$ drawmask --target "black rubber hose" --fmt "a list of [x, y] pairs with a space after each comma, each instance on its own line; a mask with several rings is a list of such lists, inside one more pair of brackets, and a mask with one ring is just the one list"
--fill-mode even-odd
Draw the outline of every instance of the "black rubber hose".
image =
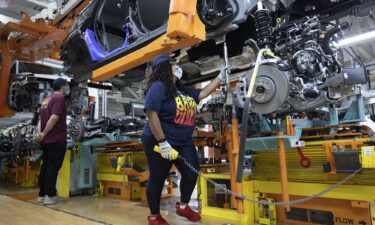
[[289, 99], [287, 101], [293, 109], [299, 112], [303, 112], [308, 110], [312, 110], [319, 107], [327, 103], [326, 97], [327, 93], [328, 92], [322, 92], [317, 98], [310, 102], [305, 101], [303, 102], [297, 102], [293, 100]]
[[247, 133], [248, 119], [250, 103], [251, 98], [246, 98], [242, 114], [242, 118], [240, 136], [240, 142], [238, 159], [238, 163], [236, 181], [238, 183], [242, 183], [243, 172], [244, 166], [244, 161], [245, 153], [246, 141]]
[[346, 29], [350, 27], [350, 26], [348, 22], [344, 22], [340, 24], [340, 25], [333, 28], [328, 31], [327, 32], [324, 38], [322, 45], [323, 49], [326, 54], [332, 55], [333, 53], [333, 52], [329, 44], [330, 44], [330, 41], [333, 36], [341, 31]]
[[245, 40], [245, 45], [247, 45], [252, 48], [255, 54], [256, 55], [257, 55], [259, 51], [259, 47], [256, 41], [255, 40], [250, 38], [250, 40], [249, 38], [246, 42]]
[[91, 104], [90, 107], [90, 112], [89, 117], [90, 125], [95, 119], [95, 104]]

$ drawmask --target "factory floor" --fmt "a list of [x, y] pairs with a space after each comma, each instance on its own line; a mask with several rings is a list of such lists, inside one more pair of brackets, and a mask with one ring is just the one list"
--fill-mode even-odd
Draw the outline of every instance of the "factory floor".
[[[94, 221], [100, 224], [123, 225], [146, 225], [147, 223], [146, 217], [148, 216], [149, 212], [146, 203], [123, 201], [109, 198], [81, 197], [72, 197], [67, 203], [54, 205], [48, 207], [50, 208], [93, 221]], [[219, 221], [212, 218], [203, 218], [200, 223], [194, 223], [187, 221], [187, 220], [176, 215], [175, 210], [175, 203], [178, 199], [167, 199], [162, 201], [161, 207], [162, 211], [162, 216], [172, 225], [194, 225], [192, 224], [210, 225], [227, 224], [229, 221]], [[197, 208], [197, 203], [192, 202], [192, 207], [195, 211]]]
[[8, 196], [0, 195], [0, 203], [1, 207], [0, 212], [0, 225], [22, 225], [26, 224], [33, 225], [48, 225], [52, 224], [55, 225], [98, 225], [99, 223], [92, 222], [92, 221], [65, 213], [50, 209], [46, 207], [37, 205], [27, 202], [15, 199]]
[[21, 187], [17, 185], [13, 184], [0, 182], [0, 195], [3, 195], [11, 197], [15, 199], [26, 201], [31, 199], [35, 199], [38, 195], [39, 188], [33, 188]]
[[[47, 206], [40, 205], [34, 200], [24, 201], [18, 200], [8, 196], [0, 195], [0, 203], [1, 207], [0, 214], [0, 225], [21, 225], [26, 224], [45, 225], [49, 224], [60, 225], [94, 225], [98, 224], [111, 225], [147, 225], [146, 218], [149, 212], [146, 203], [138, 202], [130, 202], [103, 197], [99, 198], [90, 196], [71, 197], [66, 203]], [[175, 214], [175, 202], [179, 199], [174, 198], [163, 200], [161, 205], [162, 215], [171, 225], [191, 225], [195, 224], [206, 225], [231, 224], [229, 221], [220, 221], [213, 218], [204, 217], [201, 222], [197, 223], [190, 222], [185, 219], [180, 217]], [[193, 209], [197, 210], [198, 204], [195, 200], [191, 204]]]

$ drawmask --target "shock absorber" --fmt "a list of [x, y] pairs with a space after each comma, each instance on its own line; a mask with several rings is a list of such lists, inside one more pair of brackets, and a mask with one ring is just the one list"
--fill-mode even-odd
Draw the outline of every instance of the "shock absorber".
[[270, 48], [272, 44], [272, 40], [271, 31], [272, 33], [271, 18], [268, 9], [263, 8], [263, 4], [262, 4], [261, 0], [259, 0], [258, 3], [258, 9], [255, 13], [255, 21], [257, 32], [258, 41], [258, 45], [262, 48]]

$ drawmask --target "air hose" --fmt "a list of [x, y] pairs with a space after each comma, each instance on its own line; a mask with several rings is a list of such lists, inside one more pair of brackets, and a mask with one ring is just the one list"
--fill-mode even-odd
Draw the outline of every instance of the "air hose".
[[[233, 195], [238, 199], [247, 201], [261, 205], [271, 205], [276, 206], [293, 205], [302, 203], [310, 201], [319, 197], [335, 189], [339, 186], [345, 183], [354, 177], [358, 173], [363, 169], [359, 169], [354, 172], [335, 184], [324, 190], [318, 193], [311, 196], [307, 196], [307, 197], [287, 202], [272, 202], [260, 201], [256, 199], [253, 199], [243, 195], [233, 192], [229, 189], [222, 185], [207, 177], [200, 171], [190, 164], [186, 159], [179, 155], [178, 151], [174, 149], [172, 151], [172, 160], [181, 160], [188, 168], [208, 182], [215, 186], [215, 187], [224, 191], [228, 194]], [[153, 151], [160, 153], [160, 149], [159, 146], [155, 146]]]

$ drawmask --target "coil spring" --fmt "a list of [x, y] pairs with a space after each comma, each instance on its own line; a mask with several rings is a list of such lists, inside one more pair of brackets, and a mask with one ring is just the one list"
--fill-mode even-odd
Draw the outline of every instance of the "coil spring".
[[255, 22], [257, 30], [258, 42], [258, 44], [261, 48], [270, 47], [272, 43], [272, 38], [271, 34], [272, 30], [271, 22], [271, 18], [267, 9], [262, 9], [255, 12]]

